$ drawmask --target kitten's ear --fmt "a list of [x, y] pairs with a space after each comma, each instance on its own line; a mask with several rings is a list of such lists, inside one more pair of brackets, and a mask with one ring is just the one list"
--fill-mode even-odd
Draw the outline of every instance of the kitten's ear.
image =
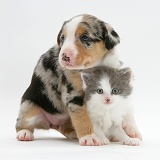
[[89, 84], [90, 80], [89, 75], [85, 73], [81, 73], [82, 85], [84, 90]]
[[123, 79], [125, 79], [127, 81], [131, 82], [132, 78], [133, 80], [132, 70], [129, 68], [125, 68], [121, 70], [121, 72], [123, 75]]
[[105, 28], [104, 26], [105, 39], [104, 37], [105, 41], [105, 45], [108, 50], [113, 49], [119, 42], [120, 44], [120, 40], [119, 36], [115, 31], [109, 24], [105, 23], [104, 24]]

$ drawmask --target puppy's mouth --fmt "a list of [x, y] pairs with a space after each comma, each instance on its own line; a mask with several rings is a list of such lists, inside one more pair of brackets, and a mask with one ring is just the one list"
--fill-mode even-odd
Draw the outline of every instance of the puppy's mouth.
[[59, 62], [61, 67], [63, 68], [70, 69], [77, 69], [77, 66], [73, 63], [69, 61], [65, 61], [61, 60]]
[[64, 68], [69, 69], [72, 70], [70, 69], [75, 70], [84, 69], [86, 67], [82, 66], [73, 65], [69, 63], [64, 63], [66, 64], [62, 64], [61, 67]]
[[98, 62], [93, 64], [92, 64], [89, 62], [83, 63], [85, 64], [81, 63], [82, 64], [72, 63], [68, 62], [60, 61], [60, 64], [62, 68], [71, 69], [76, 69], [74, 70], [78, 69], [76, 70], [82, 70], [91, 68], [98, 65]]
[[62, 68], [65, 68], [71, 70], [77, 70], [86, 69], [85, 65], [81, 64], [83, 65], [72, 64], [68, 62], [65, 62], [65, 64], [62, 60], [60, 63], [60, 64]]
[[74, 65], [68, 62], [64, 62], [66, 63], [61, 63], [61, 66], [65, 68], [72, 67], [70, 68], [74, 67]]

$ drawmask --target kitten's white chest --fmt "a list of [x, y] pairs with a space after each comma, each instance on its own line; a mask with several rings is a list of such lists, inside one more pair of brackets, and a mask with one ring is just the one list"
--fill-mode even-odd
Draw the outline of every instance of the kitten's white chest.
[[105, 133], [107, 133], [110, 127], [111, 128], [113, 124], [113, 121], [110, 113], [109, 112], [109, 111], [104, 110], [104, 114], [102, 118], [103, 118], [103, 124], [102, 128]]
[[117, 111], [114, 111], [114, 109], [108, 110], [105, 109], [103, 110], [104, 114], [102, 118], [103, 118], [103, 125], [102, 129], [106, 136], [109, 137], [111, 133], [110, 132], [111, 129], [122, 124], [123, 118], [123, 112], [122, 114]]
[[97, 103], [88, 103], [87, 108], [88, 106], [88, 112], [90, 117], [93, 124], [98, 124], [96, 125], [100, 126], [103, 131], [103, 132], [107, 133], [110, 127], [111, 128], [113, 124], [112, 116], [109, 111], [108, 109], [101, 107], [103, 108], [99, 107], [102, 106]]

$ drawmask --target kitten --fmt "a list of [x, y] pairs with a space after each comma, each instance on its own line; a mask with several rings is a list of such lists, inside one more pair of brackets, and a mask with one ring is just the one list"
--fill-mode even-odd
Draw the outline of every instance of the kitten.
[[126, 145], [139, 145], [141, 141], [137, 138], [130, 138], [123, 129], [122, 124], [124, 116], [132, 112], [131, 98], [132, 90], [132, 84], [131, 86], [132, 78], [132, 74], [129, 68], [120, 69], [120, 70], [107, 67], [108, 66], [100, 66], [90, 69], [86, 70], [82, 72], [81, 76], [83, 81], [83, 86], [85, 93], [85, 101], [87, 105], [88, 112], [94, 127], [94, 131], [96, 135], [100, 138], [103, 144], [107, 144], [111, 141], [108, 140], [117, 140], [122, 143]]

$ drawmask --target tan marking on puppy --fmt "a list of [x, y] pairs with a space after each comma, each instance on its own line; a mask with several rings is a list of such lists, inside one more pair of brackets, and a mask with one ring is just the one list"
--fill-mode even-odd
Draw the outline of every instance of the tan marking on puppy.
[[76, 62], [77, 66], [82, 65], [82, 64], [86, 67], [94, 65], [98, 62], [100, 62], [103, 58], [106, 53], [106, 50], [105, 45], [103, 41], [101, 41], [93, 44], [95, 45], [91, 47], [93, 48], [87, 49], [79, 42], [76, 43], [76, 47], [78, 51], [78, 53], [82, 53], [80, 54], [78, 54], [76, 58]]
[[87, 135], [89, 135], [93, 133], [93, 126], [90, 119], [88, 115], [86, 106], [82, 106], [81, 108], [77, 109], [73, 112], [70, 112], [70, 114], [72, 121], [73, 125], [75, 128], [77, 135], [78, 139]]
[[62, 32], [64, 36], [64, 39], [67, 35], [67, 32], [65, 28], [66, 27], [64, 27]]
[[27, 129], [33, 133], [34, 131], [34, 127], [28, 126], [26, 123], [26, 121], [23, 121], [24, 125], [23, 123], [23, 127], [19, 128], [16, 128], [16, 131], [19, 132], [20, 130]]
[[50, 124], [46, 121], [41, 121], [37, 123], [35, 127], [36, 129], [40, 129], [49, 130], [50, 128]]
[[[48, 123], [45, 121], [40, 121], [37, 123], [35, 123], [31, 124], [30, 121], [32, 118], [32, 121], [36, 121], [33, 119], [36, 119], [36, 117], [40, 116], [42, 112], [42, 109], [36, 105], [33, 104], [35, 103], [26, 102], [24, 102], [29, 104], [30, 105], [26, 108], [25, 109], [25, 105], [24, 103], [24, 108], [22, 108], [21, 113], [21, 117], [18, 118], [20, 118], [20, 122], [19, 124], [17, 120], [16, 130], [17, 132], [23, 129], [27, 129], [33, 133], [34, 132], [34, 128], [48, 129], [50, 128], [49, 123]], [[23, 104], [22, 105], [23, 107]]]
[[79, 92], [82, 92], [83, 94], [82, 84], [82, 80], [79, 72], [73, 71], [71, 72], [69, 72], [69, 81], [73, 83], [72, 84], [75, 90]]
[[79, 26], [77, 30], [76, 31], [76, 37], [78, 37], [83, 34], [85, 33], [85, 28], [83, 26]]
[[39, 107], [35, 105], [32, 105], [30, 108], [28, 113], [25, 113], [24, 117], [28, 119], [29, 118], [36, 116], [42, 113], [42, 109]]
[[28, 122], [24, 117], [22, 121], [21, 119], [21, 123], [22, 123], [19, 127], [17, 124], [16, 129], [17, 132], [24, 129], [27, 129], [33, 133], [34, 131], [34, 129], [35, 127], [28, 124]]
[[[80, 108], [75, 108], [77, 109], [72, 112], [71, 110], [69, 113], [71, 117], [73, 126], [74, 126], [77, 134], [78, 139], [86, 135], [92, 134], [93, 132], [93, 127], [90, 119], [88, 115], [87, 110], [85, 105], [84, 105]], [[73, 71], [72, 72], [70, 71], [68, 76], [70, 81], [74, 82], [72, 84], [75, 90], [79, 91], [78, 92], [83, 94], [82, 84], [82, 80], [79, 72]], [[71, 127], [71, 130], [67, 130], [70, 132], [73, 131]], [[67, 124], [66, 122], [65, 126]], [[83, 126], [86, 125], [85, 127]]]
[[27, 125], [30, 125], [35, 127], [33, 128], [42, 129], [48, 130], [50, 129], [50, 125], [48, 121], [44, 120], [42, 120], [42, 114], [43, 110], [39, 107], [35, 106], [33, 106], [30, 108], [30, 112], [25, 114], [24, 117], [27, 121]]

